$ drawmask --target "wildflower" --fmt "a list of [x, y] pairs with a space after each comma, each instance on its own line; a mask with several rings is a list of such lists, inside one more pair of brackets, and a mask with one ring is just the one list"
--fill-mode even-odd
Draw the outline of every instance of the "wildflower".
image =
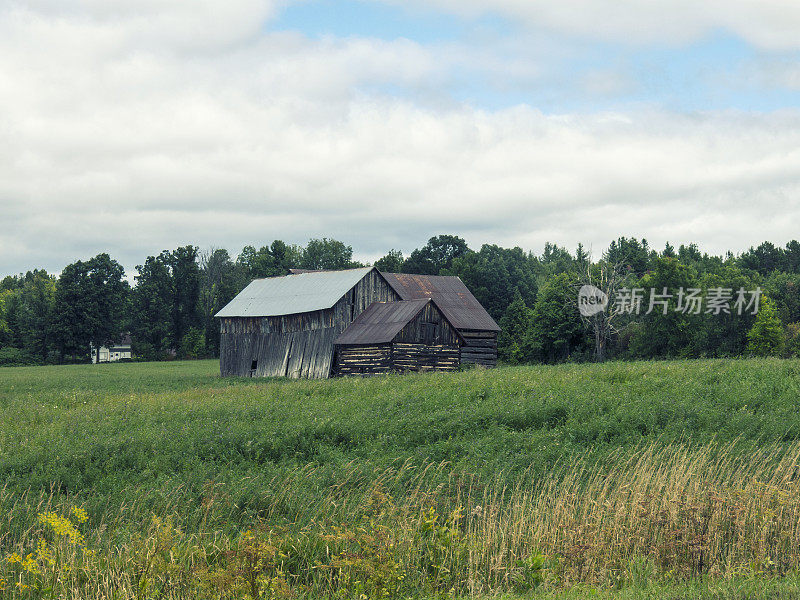
[[45, 512], [38, 515], [39, 522], [44, 525], [49, 527], [56, 536], [65, 536], [69, 538], [69, 542], [83, 547], [85, 543], [82, 535], [78, 530], [76, 526], [67, 518], [59, 516], [56, 512]]
[[15, 552], [13, 552], [7, 559], [9, 563], [14, 564], [20, 563], [22, 562], [22, 558], [19, 553]]
[[28, 554], [22, 563], [24, 571], [34, 575], [40, 573], [39, 567], [37, 562], [33, 555], [34, 554]]
[[69, 509], [72, 515], [78, 523], [83, 523], [88, 520], [88, 516], [85, 509], [73, 506]]

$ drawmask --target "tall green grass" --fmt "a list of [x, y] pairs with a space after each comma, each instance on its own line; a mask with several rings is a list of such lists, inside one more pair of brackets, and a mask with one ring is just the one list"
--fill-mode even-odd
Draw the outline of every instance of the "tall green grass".
[[[246, 529], [256, 526], [293, 531], [316, 524], [321, 536], [338, 521], [357, 527], [368, 498], [377, 488], [401, 508], [392, 530], [418, 532], [423, 512], [433, 507], [442, 520], [460, 507], [466, 512], [457, 529], [479, 540], [474, 547], [496, 548], [487, 536], [506, 545], [490, 556], [472, 549], [469, 556], [487, 569], [467, 573], [457, 586], [459, 593], [513, 588], [512, 577], [531, 556], [559, 556], [559, 585], [591, 581], [607, 587], [636, 560], [655, 560], [647, 555], [660, 525], [619, 520], [624, 511], [634, 514], [645, 498], [618, 494], [614, 489], [634, 477], [647, 497], [674, 516], [671, 527], [681, 527], [702, 512], [708, 490], [739, 507], [731, 490], [745, 483], [744, 474], [768, 487], [748, 487], [748, 506], [757, 506], [793, 477], [795, 441], [800, 438], [800, 361], [771, 360], [711, 360], [526, 367], [323, 381], [220, 379], [214, 361], [1, 369], [0, 382], [0, 555], [32, 543], [41, 532], [36, 515], [53, 507], [83, 506], [88, 510], [87, 539], [106, 554], [147, 543], [155, 516], [180, 528], [185, 548], [213, 539], [209, 552], [235, 552]], [[733, 566], [707, 572], [727, 577], [773, 572], [756, 564], [767, 558], [784, 574], [796, 568], [792, 552], [783, 564], [765, 554], [764, 544], [740, 555], [730, 555], [719, 545], [712, 550]], [[672, 560], [670, 569], [644, 562], [659, 578], [692, 576], [691, 563]], [[649, 490], [645, 475], [652, 472], [669, 484]], [[731, 526], [742, 543], [752, 519]], [[572, 552], [587, 558], [580, 571], [568, 560]], [[418, 584], [413, 593], [425, 594], [427, 584]], [[597, 547], [579, 539], [603, 539]], [[492, 560], [503, 569], [491, 571]]]

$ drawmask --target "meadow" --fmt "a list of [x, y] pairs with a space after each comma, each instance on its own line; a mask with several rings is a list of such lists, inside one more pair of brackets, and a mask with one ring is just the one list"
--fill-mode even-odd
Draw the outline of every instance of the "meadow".
[[505, 594], [548, 597], [800, 597], [800, 410], [800, 360], [700, 360], [521, 367], [324, 381], [220, 379], [216, 361], [10, 368], [0, 369], [0, 582], [7, 597], [142, 598], [442, 597]]

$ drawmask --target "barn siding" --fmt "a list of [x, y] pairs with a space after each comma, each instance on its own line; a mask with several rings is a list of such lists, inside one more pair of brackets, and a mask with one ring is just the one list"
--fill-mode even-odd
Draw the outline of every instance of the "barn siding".
[[[429, 302], [416, 317], [405, 326], [392, 341], [403, 343], [411, 343], [459, 345], [459, 337], [456, 331], [444, 318], [434, 303]], [[425, 324], [433, 324], [437, 329], [435, 336], [433, 329]]]
[[459, 366], [460, 348], [456, 345], [439, 345], [396, 343], [392, 345], [392, 366], [395, 371], [456, 371]]
[[336, 373], [340, 375], [373, 374], [388, 373], [391, 369], [391, 361], [392, 353], [391, 344], [382, 344], [378, 345], [363, 345], [343, 346], [338, 348]]
[[[351, 322], [374, 301], [399, 301], [399, 296], [376, 271], [371, 271], [338, 301], [332, 308], [312, 312], [270, 317], [229, 317], [221, 318], [220, 368], [222, 376], [251, 376], [266, 377], [275, 376], [325, 378], [330, 376], [333, 359], [333, 341]], [[250, 371], [254, 359], [257, 363], [256, 371]]]
[[467, 364], [478, 364], [486, 366], [496, 366], [497, 362], [497, 333], [490, 331], [459, 330], [465, 342], [461, 349], [461, 362]]
[[394, 338], [391, 343], [385, 344], [337, 345], [336, 375], [371, 374], [411, 371], [457, 370], [460, 363], [460, 351], [461, 339], [455, 330], [442, 315], [433, 302], [429, 302]]

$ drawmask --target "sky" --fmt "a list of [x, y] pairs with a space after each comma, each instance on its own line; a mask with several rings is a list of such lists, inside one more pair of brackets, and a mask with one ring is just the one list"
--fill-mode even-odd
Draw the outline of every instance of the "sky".
[[58, 273], [66, 264], [106, 251], [130, 272], [149, 255], [184, 244], [228, 249], [234, 257], [244, 245], [262, 246], [276, 239], [302, 244], [315, 237], [333, 237], [353, 246], [357, 259], [372, 260], [395, 248], [407, 254], [437, 233], [459, 234], [476, 250], [485, 242], [540, 252], [547, 240], [573, 250], [580, 241], [597, 257], [618, 236], [646, 238], [652, 247], [696, 242], [709, 253], [740, 252], [767, 239], [781, 245], [800, 236], [800, 6], [797, 0], [399, 0], [0, 0], [0, 275], [38, 268]]

